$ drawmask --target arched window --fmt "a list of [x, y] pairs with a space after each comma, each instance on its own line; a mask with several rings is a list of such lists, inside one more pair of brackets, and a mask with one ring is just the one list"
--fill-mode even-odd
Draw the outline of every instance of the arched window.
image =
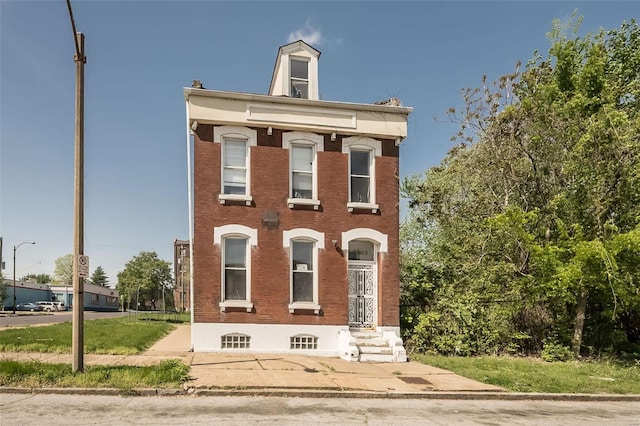
[[290, 298], [289, 311], [292, 313], [297, 310], [313, 310], [317, 315], [320, 310], [320, 306], [318, 298], [318, 249], [324, 249], [324, 234], [311, 229], [303, 228], [299, 228], [283, 232], [283, 246], [290, 249]]
[[246, 205], [251, 205], [252, 200], [251, 193], [251, 189], [250, 146], [257, 146], [257, 131], [246, 127], [230, 126], [219, 126], [214, 128], [214, 142], [221, 143], [221, 185], [219, 197], [219, 201], [224, 204], [228, 201], [238, 201], [245, 202]]
[[349, 154], [349, 199], [347, 207], [350, 212], [356, 209], [372, 210], [373, 214], [377, 212], [379, 207], [376, 203], [375, 168], [375, 157], [380, 156], [382, 152], [380, 141], [371, 138], [359, 136], [354, 136], [343, 139], [343, 153]]
[[283, 148], [289, 150], [290, 167], [289, 180], [289, 196], [287, 201], [289, 208], [293, 208], [297, 205], [312, 205], [317, 210], [320, 204], [318, 197], [317, 170], [317, 153], [323, 151], [324, 147], [324, 137], [318, 134], [303, 132], [287, 132], [283, 134]]
[[251, 246], [257, 245], [257, 230], [241, 225], [232, 224], [214, 228], [214, 243], [221, 246], [221, 299], [219, 305], [223, 312], [228, 308], [243, 308], [250, 312], [254, 308], [251, 299]]

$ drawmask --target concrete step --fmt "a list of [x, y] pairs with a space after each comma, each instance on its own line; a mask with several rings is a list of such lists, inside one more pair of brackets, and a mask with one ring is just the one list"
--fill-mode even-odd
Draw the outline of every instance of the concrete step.
[[365, 339], [380, 337], [382, 336], [382, 333], [377, 332], [373, 331], [351, 331], [351, 335], [356, 338], [360, 338]]
[[370, 339], [364, 340], [356, 339], [356, 346], [382, 346], [387, 347], [389, 343], [385, 340], [381, 338], [377, 338], [375, 339]]
[[361, 354], [391, 354], [393, 353], [392, 349], [388, 346], [357, 346], [357, 347]]
[[385, 363], [393, 362], [395, 361], [392, 354], [377, 354], [361, 353], [359, 356], [359, 362]]

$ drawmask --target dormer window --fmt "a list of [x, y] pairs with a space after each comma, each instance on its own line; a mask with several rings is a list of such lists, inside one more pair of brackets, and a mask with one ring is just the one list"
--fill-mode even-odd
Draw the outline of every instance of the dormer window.
[[302, 58], [291, 58], [290, 63], [290, 97], [309, 99], [309, 62]]
[[321, 53], [301, 40], [299, 40], [284, 46], [280, 47], [277, 58], [269, 90], [269, 94], [273, 96], [284, 96], [294, 98], [314, 100], [319, 100], [318, 79], [318, 60]]

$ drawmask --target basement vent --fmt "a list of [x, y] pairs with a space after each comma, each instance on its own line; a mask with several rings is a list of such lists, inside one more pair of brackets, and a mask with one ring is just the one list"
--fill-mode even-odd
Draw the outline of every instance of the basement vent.
[[250, 349], [250, 336], [242, 334], [230, 334], [221, 336], [221, 349]]
[[317, 345], [318, 339], [316, 336], [304, 335], [300, 335], [296, 336], [292, 336], [290, 339], [290, 349], [295, 350], [317, 350]]

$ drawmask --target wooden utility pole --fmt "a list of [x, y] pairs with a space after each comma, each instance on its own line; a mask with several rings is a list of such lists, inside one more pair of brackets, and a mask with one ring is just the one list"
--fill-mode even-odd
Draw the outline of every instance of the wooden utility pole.
[[74, 234], [73, 285], [72, 344], [72, 372], [82, 372], [84, 368], [83, 356], [84, 344], [84, 280], [79, 273], [79, 257], [84, 254], [84, 66], [86, 62], [84, 43], [85, 38], [82, 33], [76, 31], [70, 0], [66, 1], [73, 31], [75, 47], [76, 79], [75, 106], [75, 150], [74, 173]]
[[72, 343], [73, 363], [72, 367], [74, 372], [80, 372], [84, 370], [83, 356], [84, 342], [84, 278], [79, 276], [78, 263], [79, 256], [84, 254], [84, 67], [86, 60], [84, 53], [84, 34], [76, 32], [77, 51], [74, 60], [76, 64], [75, 130], [74, 205], [74, 249], [73, 272], [73, 320]]

